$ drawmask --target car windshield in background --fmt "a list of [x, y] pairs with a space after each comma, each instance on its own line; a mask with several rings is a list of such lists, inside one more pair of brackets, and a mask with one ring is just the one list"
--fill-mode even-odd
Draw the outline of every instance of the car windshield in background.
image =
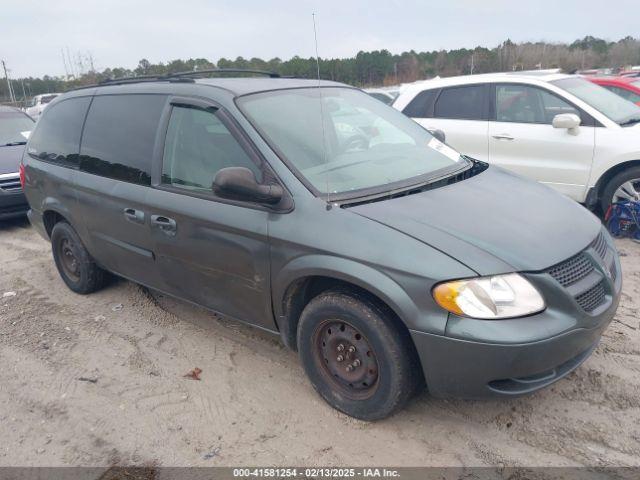
[[34, 126], [34, 122], [30, 118], [23, 114], [18, 112], [0, 112], [0, 147], [10, 145], [26, 143], [28, 137]]
[[254, 126], [289, 165], [299, 172], [318, 194], [374, 194], [407, 185], [421, 183], [442, 175], [465, 168], [469, 163], [455, 151], [440, 142], [411, 119], [364, 93], [355, 89], [330, 87], [283, 90], [247, 95], [239, 99], [239, 106]]
[[53, 99], [57, 97], [59, 95], [46, 95], [42, 97], [41, 98], [40, 103], [42, 104], [46, 104], [50, 103]]
[[612, 120], [621, 125], [625, 126], [640, 122], [640, 107], [626, 100], [606, 89], [598, 85], [592, 83], [582, 78], [574, 77], [550, 82], [561, 88], [590, 105]]

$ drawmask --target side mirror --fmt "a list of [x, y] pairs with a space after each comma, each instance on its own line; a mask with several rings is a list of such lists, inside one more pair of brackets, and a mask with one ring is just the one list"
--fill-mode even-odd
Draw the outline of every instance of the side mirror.
[[429, 133], [433, 136], [440, 141], [444, 143], [446, 139], [445, 132], [439, 129], [428, 129]]
[[579, 131], [579, 127], [581, 120], [579, 116], [575, 114], [569, 113], [563, 113], [555, 116], [552, 121], [552, 127], [560, 129], [567, 129], [569, 134], [573, 135], [577, 135]]
[[283, 190], [281, 186], [277, 185], [264, 185], [258, 183], [253, 172], [247, 168], [243, 167], [229, 167], [219, 170], [214, 179], [212, 186], [213, 192], [220, 197], [261, 203], [276, 204], [280, 201], [283, 195]]

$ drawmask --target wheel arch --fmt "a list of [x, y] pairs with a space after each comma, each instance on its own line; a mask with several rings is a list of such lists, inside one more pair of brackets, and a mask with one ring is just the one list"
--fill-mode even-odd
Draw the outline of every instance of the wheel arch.
[[50, 240], [51, 234], [53, 229], [56, 224], [62, 221], [69, 223], [66, 217], [57, 211], [58, 210], [49, 209], [44, 211], [42, 216], [45, 229], [47, 235]]
[[42, 212], [42, 217], [45, 231], [49, 239], [54, 225], [60, 221], [65, 221], [73, 227], [81, 238], [83, 242], [86, 242], [87, 234], [83, 224], [74, 212], [74, 205], [75, 199], [70, 199], [70, 203], [64, 202], [53, 196], [46, 196], [42, 201], [40, 205], [40, 212]]
[[635, 167], [640, 167], [640, 159], [635, 160], [629, 160], [612, 166], [601, 175], [594, 186], [595, 197], [590, 200], [593, 205], [597, 205], [602, 197], [603, 191], [606, 186], [613, 177], [628, 168]]
[[354, 261], [316, 255], [297, 259], [286, 267], [280, 274], [275, 284], [274, 295], [274, 312], [283, 343], [293, 350], [297, 349], [296, 335], [300, 314], [309, 301], [324, 291], [337, 287], [358, 294], [365, 296], [391, 315], [401, 328], [408, 330], [407, 319], [418, 317], [418, 311], [416, 306], [406, 293], [394, 280], [377, 270]]

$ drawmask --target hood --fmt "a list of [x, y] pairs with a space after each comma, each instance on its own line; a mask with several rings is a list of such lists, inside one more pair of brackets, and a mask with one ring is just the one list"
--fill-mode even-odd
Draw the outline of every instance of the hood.
[[18, 145], [16, 146], [4, 146], [0, 147], [0, 174], [13, 173], [18, 172], [20, 163], [25, 146], [23, 145]]
[[599, 220], [579, 204], [543, 185], [517, 176], [497, 167], [490, 167], [482, 173], [450, 185], [407, 196], [349, 207], [350, 211], [390, 227], [417, 239], [447, 254], [482, 275], [519, 271], [540, 271], [565, 260], [585, 248], [594, 240], [601, 228]]

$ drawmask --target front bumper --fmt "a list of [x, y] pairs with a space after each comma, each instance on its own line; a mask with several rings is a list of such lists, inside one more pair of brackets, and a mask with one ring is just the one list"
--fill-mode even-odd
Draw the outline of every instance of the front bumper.
[[[488, 321], [465, 318], [450, 315], [444, 336], [415, 331], [410, 332], [420, 358], [428, 389], [432, 395], [440, 397], [476, 398], [523, 395], [543, 388], [566, 376], [588, 358], [597, 346], [602, 334], [613, 318], [618, 307], [622, 286], [620, 262], [611, 239], [605, 232], [598, 237], [601, 243], [596, 243], [581, 253], [593, 260], [593, 271], [581, 279], [564, 287], [546, 271], [526, 274], [547, 300], [547, 309], [538, 314], [522, 318]], [[584, 283], [594, 279], [602, 285], [602, 303], [594, 306], [585, 301], [582, 295], [572, 295]]]
[[25, 215], [29, 208], [28, 203], [24, 194], [22, 191], [12, 192], [6, 192], [0, 189], [0, 220], [21, 216]]
[[508, 345], [473, 342], [441, 336], [412, 331], [411, 334], [420, 355], [426, 382], [430, 393], [437, 397], [480, 398], [504, 396], [516, 396], [530, 393], [545, 387], [567, 375], [587, 359], [596, 347], [603, 332], [613, 316], [597, 328], [576, 330], [548, 339], [532, 343]]

